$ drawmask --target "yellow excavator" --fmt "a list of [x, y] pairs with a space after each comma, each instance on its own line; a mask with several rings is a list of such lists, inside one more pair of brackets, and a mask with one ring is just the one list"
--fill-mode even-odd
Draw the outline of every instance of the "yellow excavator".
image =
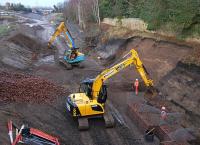
[[107, 95], [107, 91], [106, 86], [104, 83], [105, 81], [125, 68], [129, 66], [134, 65], [136, 69], [140, 75], [146, 86], [146, 87], [150, 89], [153, 88], [153, 80], [149, 78], [148, 74], [138, 55], [138, 53], [133, 49], [123, 57], [124, 60], [110, 68], [105, 70], [94, 79], [87, 79], [82, 82], [80, 86], [80, 92], [71, 94], [67, 97], [66, 108], [67, 112], [73, 116], [74, 117], [78, 118], [79, 128], [80, 130], [87, 129], [89, 128], [88, 119], [89, 118], [103, 117], [105, 122], [106, 127], [110, 127], [114, 126], [114, 120], [112, 116], [109, 111], [106, 111], [105, 102], [106, 104]]
[[80, 67], [80, 63], [84, 61], [85, 59], [85, 55], [83, 53], [79, 52], [77, 47], [76, 46], [74, 41], [70, 32], [67, 28], [64, 22], [61, 22], [59, 26], [58, 26], [56, 30], [50, 39], [48, 43], [48, 47], [51, 48], [52, 43], [53, 43], [57, 36], [59, 36], [63, 33], [67, 41], [67, 43], [70, 49], [67, 49], [65, 50], [63, 59], [62, 59], [58, 61], [68, 69], [71, 69], [76, 66]]

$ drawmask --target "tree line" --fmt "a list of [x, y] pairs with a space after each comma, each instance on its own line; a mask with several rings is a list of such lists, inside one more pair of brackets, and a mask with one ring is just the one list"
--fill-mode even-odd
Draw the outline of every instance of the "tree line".
[[148, 29], [151, 30], [165, 29], [166, 31], [170, 31], [180, 34], [193, 35], [191, 34], [200, 35], [200, 0], [70, 0], [64, 3], [64, 12], [67, 18], [78, 21], [81, 17], [81, 21], [87, 22], [88, 21], [95, 21], [99, 23], [102, 19], [107, 17], [114, 18], [120, 18], [118, 19], [127, 18], [140, 18], [145, 21], [148, 25]]
[[33, 10], [30, 8], [28, 8], [23, 5], [20, 3], [14, 4], [16, 3], [11, 3], [7, 2], [6, 5], [6, 9], [10, 10], [19, 11], [30, 12]]

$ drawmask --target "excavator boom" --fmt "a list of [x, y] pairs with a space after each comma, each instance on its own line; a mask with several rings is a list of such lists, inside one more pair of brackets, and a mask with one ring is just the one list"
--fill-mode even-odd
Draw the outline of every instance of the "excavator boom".
[[148, 78], [148, 74], [138, 55], [138, 54], [133, 48], [130, 52], [123, 57], [124, 58], [128, 57], [128, 58], [119, 63], [108, 69], [104, 70], [101, 74], [96, 77], [93, 83], [92, 90], [92, 94], [93, 98], [97, 98], [100, 90], [104, 81], [105, 81], [125, 68], [131, 65], [135, 65], [136, 69], [140, 75], [143, 80], [145, 85], [148, 87], [153, 86], [153, 80], [152, 80]]
[[56, 30], [50, 39], [48, 43], [48, 47], [50, 47], [56, 38], [56, 37], [61, 35], [61, 33], [63, 33], [67, 41], [69, 47], [72, 48], [76, 48], [75, 44], [70, 32], [69, 31], [65, 25], [64, 21], [63, 23], [62, 21], [59, 26], [58, 26]]

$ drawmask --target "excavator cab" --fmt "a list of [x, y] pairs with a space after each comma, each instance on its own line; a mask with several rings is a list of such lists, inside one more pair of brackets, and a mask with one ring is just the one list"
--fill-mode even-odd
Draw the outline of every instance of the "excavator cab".
[[71, 53], [71, 50], [66, 50], [65, 49], [64, 56], [69, 57], [70, 57]]
[[68, 50], [65, 50], [64, 55], [65, 57], [71, 59], [69, 60], [73, 60], [77, 58], [78, 54], [78, 49], [77, 51], [78, 48], [74, 49]]
[[[86, 95], [87, 97], [88, 95], [89, 99], [93, 99], [92, 96], [92, 90], [93, 80], [95, 79], [88, 79], [84, 80], [80, 85], [80, 87], [79, 92], [81, 93], [85, 93]], [[101, 87], [100, 91], [99, 92], [98, 99], [97, 97], [97, 102], [102, 104], [106, 102], [107, 98], [107, 87], [104, 83]]]
[[91, 100], [92, 98], [92, 87], [93, 81], [89, 80], [85, 81], [83, 81], [80, 85], [79, 92], [81, 93], [85, 93]]
[[92, 88], [94, 79], [86, 79], [80, 84], [79, 93], [71, 94], [71, 95], [67, 97], [66, 107], [66, 111], [73, 116], [73, 117], [78, 119], [78, 126], [79, 130], [84, 130], [89, 128], [88, 119], [91, 118], [103, 118], [105, 122], [106, 127], [113, 127], [114, 125], [114, 119], [110, 113], [105, 113], [105, 104], [107, 97], [107, 92], [106, 85], [103, 84], [99, 92], [97, 99], [94, 99], [92, 95]]

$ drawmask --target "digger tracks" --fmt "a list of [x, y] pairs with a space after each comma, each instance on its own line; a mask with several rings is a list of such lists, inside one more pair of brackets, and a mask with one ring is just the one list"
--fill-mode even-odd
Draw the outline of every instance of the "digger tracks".
[[73, 66], [65, 61], [66, 60], [61, 59], [60, 58], [59, 63], [63, 66], [68, 70], [74, 69], [73, 68]]
[[[111, 113], [109, 108], [107, 108], [106, 107], [105, 112], [103, 116], [104, 122], [105, 120], [105, 127], [107, 128], [111, 128], [115, 126], [115, 121]], [[89, 125], [88, 118], [86, 117], [82, 117], [84, 118], [78, 118], [78, 129], [81, 130], [85, 130], [89, 129]]]
[[81, 130], [85, 130], [89, 129], [89, 127], [88, 118], [78, 118], [78, 129]]
[[74, 66], [75, 67], [80, 68], [80, 69], [84, 69], [85, 67], [83, 63], [84, 62], [80, 62], [75, 64], [71, 64], [67, 63], [64, 59], [60, 59], [59, 62], [59, 64], [66, 68], [68, 70], [72, 70]]
[[105, 109], [104, 117], [103, 115], [104, 119], [106, 128], [111, 128], [115, 126], [115, 121], [113, 117], [109, 108], [107, 106]]
[[111, 113], [110, 112], [106, 112], [103, 117], [104, 117], [105, 124], [106, 128], [111, 128], [115, 126], [115, 121]]

